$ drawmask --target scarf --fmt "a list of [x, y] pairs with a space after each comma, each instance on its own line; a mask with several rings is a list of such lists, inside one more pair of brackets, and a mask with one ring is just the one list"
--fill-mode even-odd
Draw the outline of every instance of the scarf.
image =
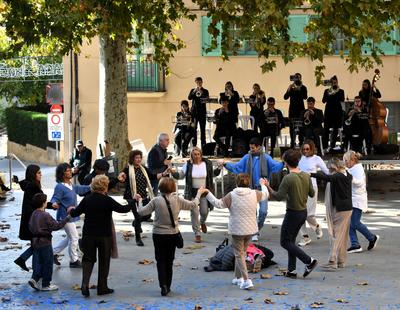
[[325, 193], [325, 199], [326, 213], [326, 217], [328, 228], [328, 232], [330, 236], [330, 240], [332, 243], [334, 237], [333, 234], [333, 212], [335, 212], [333, 209], [331, 191], [331, 186], [330, 182], [327, 182]]
[[264, 151], [262, 149], [258, 152], [254, 153], [248, 152], [249, 155], [247, 163], [247, 168], [246, 170], [248, 174], [249, 172], [250, 178], [250, 188], [254, 188], [253, 179], [253, 156], [259, 156], [259, 161], [260, 177], [268, 177], [268, 169], [267, 160], [266, 160], [264, 155], [265, 155]]
[[[133, 165], [128, 165], [129, 167], [129, 174], [130, 186], [132, 197], [133, 198], [137, 193], [136, 187], [136, 183], [135, 170]], [[141, 170], [146, 179], [147, 185], [147, 189], [150, 199], [154, 199], [154, 195], [149, 178], [145, 168], [141, 165], [139, 165], [139, 167]], [[146, 197], [141, 197], [144, 198]]]

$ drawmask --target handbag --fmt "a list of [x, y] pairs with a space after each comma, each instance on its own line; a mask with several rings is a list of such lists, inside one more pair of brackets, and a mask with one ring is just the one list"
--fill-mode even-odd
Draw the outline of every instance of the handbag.
[[220, 251], [221, 250], [227, 246], [228, 246], [229, 240], [230, 239], [226, 238], [222, 241], [223, 242], [216, 247], [216, 252]]
[[[167, 199], [163, 194], [162, 196], [166, 203], [168, 210], [171, 222], [172, 227], [174, 228], [176, 227], [175, 222], [173, 218], [172, 212], [169, 201]], [[184, 241], [182, 236], [179, 230], [177, 234], [175, 234], [176, 238], [175, 243], [176, 241], [176, 247], [179, 249], [183, 248], [184, 244]]]

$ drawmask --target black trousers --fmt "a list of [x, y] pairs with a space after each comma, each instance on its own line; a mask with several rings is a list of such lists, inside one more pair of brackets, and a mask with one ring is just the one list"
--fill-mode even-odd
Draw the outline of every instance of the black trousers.
[[288, 251], [288, 271], [294, 271], [296, 268], [296, 258], [300, 259], [304, 264], [311, 264], [311, 257], [304, 252], [301, 248], [296, 245], [296, 238], [301, 227], [304, 224], [307, 217], [307, 210], [299, 211], [287, 210], [281, 227], [281, 232], [280, 243], [282, 247]]
[[[204, 146], [206, 143], [206, 130], [205, 132], [206, 124], [206, 118], [202, 119], [198, 119], [196, 123], [196, 130], [198, 127], [197, 123], [198, 124], [199, 124], [200, 129], [201, 141], [201, 146]], [[197, 146], [197, 131], [195, 131], [193, 139], [193, 146]]]
[[104, 292], [108, 287], [107, 282], [107, 278], [109, 273], [111, 253], [112, 243], [112, 237], [83, 236], [82, 241], [82, 249], [83, 253], [82, 264], [82, 271], [83, 275], [82, 280], [82, 287], [89, 287], [90, 279], [94, 265], [97, 261], [96, 256], [98, 256], [99, 263], [98, 268], [98, 277], [97, 292]]
[[158, 278], [160, 287], [164, 286], [171, 287], [173, 272], [173, 262], [175, 257], [176, 243], [176, 235], [158, 234], [153, 234], [153, 240], [155, 251], [155, 257], [157, 264]]
[[192, 127], [188, 128], [190, 129], [181, 129], [179, 132], [175, 137], [175, 143], [177, 146], [177, 150], [178, 156], [182, 150], [182, 154], [186, 154], [188, 149], [188, 146], [190, 142], [190, 140], [192, 140], [194, 136], [194, 131]]
[[323, 134], [321, 128], [314, 128], [310, 126], [304, 126], [303, 129], [303, 133], [304, 139], [308, 139], [312, 140], [315, 144], [317, 149], [317, 152], [320, 153], [320, 142], [319, 135]]
[[[291, 118], [290, 121], [290, 127], [289, 129], [290, 133], [290, 137], [291, 141], [290, 144], [290, 148], [294, 148], [295, 147], [296, 135], [296, 130], [295, 121], [297, 121], [300, 119], [298, 118]], [[298, 133], [299, 145], [301, 146], [303, 143], [304, 137], [303, 139], [302, 129], [300, 126], [298, 129], [297, 135]]]
[[[136, 238], [140, 237], [140, 235], [142, 232], [141, 223], [151, 218], [151, 214], [149, 215], [142, 216], [138, 214], [136, 207], [135, 206], [132, 210], [132, 212], [134, 216], [134, 221], [132, 222], [132, 226], [133, 226], [135, 230], [135, 234]], [[144, 198], [143, 201], [143, 205], [146, 205], [149, 201], [149, 199], [148, 198]], [[133, 200], [130, 200], [127, 202], [131, 201]]]
[[[328, 147], [328, 143], [330, 148], [334, 148], [335, 147], [338, 136], [338, 130], [340, 126], [340, 125], [337, 121], [333, 121], [329, 119], [325, 119], [324, 122], [323, 144], [323, 147], [326, 148]], [[331, 139], [330, 138], [330, 132], [331, 134], [330, 128], [332, 128], [333, 129]]]

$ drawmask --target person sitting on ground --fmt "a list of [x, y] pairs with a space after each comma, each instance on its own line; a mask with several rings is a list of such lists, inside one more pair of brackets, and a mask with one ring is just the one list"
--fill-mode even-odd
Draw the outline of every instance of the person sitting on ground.
[[[66, 216], [63, 220], [59, 221], [54, 220], [50, 214], [45, 211], [47, 204], [47, 196], [42, 193], [38, 193], [33, 196], [32, 200], [37, 209], [33, 212], [29, 222], [29, 228], [32, 234], [33, 262], [33, 272], [32, 277], [28, 282], [31, 287], [38, 291], [53, 291], [58, 290], [57, 286], [51, 283], [52, 279], [53, 265], [52, 231], [60, 230], [71, 218], [71, 216]], [[39, 280], [42, 279], [42, 283], [40, 287]]]
[[219, 200], [209, 190], [206, 199], [217, 208], [228, 208], [230, 213], [228, 228], [228, 233], [231, 235], [235, 254], [235, 277], [231, 283], [237, 285], [242, 289], [252, 289], [254, 286], [248, 275], [246, 263], [246, 250], [250, 242], [251, 237], [258, 232], [256, 216], [258, 204], [261, 201], [268, 199], [268, 192], [263, 178], [259, 180], [262, 191], [253, 190], [250, 188], [250, 175], [245, 173], [239, 173], [236, 178], [236, 182], [237, 188]]

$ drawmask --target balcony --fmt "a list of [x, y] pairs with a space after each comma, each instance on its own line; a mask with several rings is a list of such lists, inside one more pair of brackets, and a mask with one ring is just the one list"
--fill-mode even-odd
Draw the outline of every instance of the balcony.
[[128, 92], [165, 92], [165, 78], [164, 69], [156, 63], [150, 60], [138, 61], [140, 60], [136, 60], [127, 62], [127, 76]]

